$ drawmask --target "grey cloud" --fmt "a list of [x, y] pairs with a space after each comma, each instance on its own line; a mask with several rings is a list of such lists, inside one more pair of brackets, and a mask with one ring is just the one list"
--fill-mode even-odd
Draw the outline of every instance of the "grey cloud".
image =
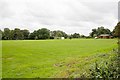
[[0, 18], [3, 19], [11, 17], [13, 14], [9, 7], [8, 3], [3, 0], [0, 0]]
[[[107, 16], [110, 17], [112, 17], [107, 15], [112, 14], [116, 16], [115, 14], [117, 9], [113, 6], [115, 6], [115, 3], [109, 2], [100, 2], [102, 3], [94, 2], [83, 2], [85, 3], [78, 1], [74, 2], [68, 1], [70, 2], [62, 2], [62, 3], [60, 6], [60, 3], [59, 2], [59, 6], [54, 6], [48, 5], [47, 7], [51, 7], [51, 8], [52, 9], [48, 8], [43, 9], [45, 8], [44, 7], [45, 7], [47, 6], [43, 6], [42, 6], [43, 8], [42, 8], [40, 7], [38, 11], [36, 7], [32, 12], [31, 10], [31, 14], [38, 19], [42, 21], [42, 23], [51, 24], [49, 25], [53, 24], [64, 25], [71, 26], [69, 25], [73, 26], [75, 22], [79, 27], [80, 20], [81, 21], [85, 21], [90, 22], [90, 21], [94, 22], [99, 23], [105, 22], [103, 18]], [[63, 7], [63, 9], [61, 10], [58, 8], [61, 6], [64, 6]], [[64, 8], [65, 5], [66, 8]], [[38, 5], [37, 7], [39, 7]], [[55, 7], [57, 8], [54, 8]]]
[[[81, 2], [81, 0], [16, 0], [11, 0], [14, 2], [10, 2], [9, 0], [5, 0], [0, 1], [0, 6], [1, 10], [0, 15], [1, 20], [0, 25], [6, 25], [6, 24], [11, 26], [16, 25], [14, 26], [19, 26], [23, 25], [22, 27], [23, 29], [23, 26], [31, 26], [29, 27], [24, 27], [31, 30], [32, 30], [33, 26], [36, 26], [33, 28], [40, 28], [40, 26], [44, 26], [48, 28], [57, 29], [57, 28], [68, 32], [68, 33], [79, 32], [83, 32], [88, 34], [90, 30], [96, 26], [97, 27], [104, 25], [111, 26], [115, 25], [117, 17], [116, 18], [117, 8], [117, 3], [111, 2]], [[8, 19], [5, 19], [6, 18]], [[6, 20], [3, 20], [4, 19]], [[59, 27], [56, 27], [57, 26]]]

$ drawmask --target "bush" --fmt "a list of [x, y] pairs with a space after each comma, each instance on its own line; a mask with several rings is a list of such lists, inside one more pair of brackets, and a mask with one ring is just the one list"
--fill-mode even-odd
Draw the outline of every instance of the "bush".
[[116, 79], [120, 78], [120, 65], [119, 67], [120, 63], [119, 65], [120, 61], [119, 63], [120, 57], [117, 55], [119, 54], [115, 55], [115, 56], [111, 58], [110, 62], [106, 61], [102, 61], [101, 63], [95, 62], [94, 66], [92, 67], [94, 68], [89, 69], [90, 71], [90, 78], [99, 79], [99, 78], [106, 79]]

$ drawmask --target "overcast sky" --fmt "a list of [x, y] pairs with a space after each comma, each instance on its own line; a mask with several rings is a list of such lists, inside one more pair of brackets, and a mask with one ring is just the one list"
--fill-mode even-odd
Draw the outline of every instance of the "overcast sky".
[[110, 28], [108, 29], [113, 30], [118, 21], [118, 0], [89, 0], [89, 2], [84, 0], [0, 0], [0, 29], [2, 29], [2, 30], [6, 27], [13, 29], [17, 27], [18, 28], [23, 29], [27, 29], [31, 31], [31, 32], [38, 29], [43, 28], [47, 28], [51, 30], [60, 30], [64, 31], [69, 34], [74, 33], [76, 32], [81, 34], [88, 35], [91, 31], [91, 29], [96, 28], [102, 26], [106, 27], [104, 28]]

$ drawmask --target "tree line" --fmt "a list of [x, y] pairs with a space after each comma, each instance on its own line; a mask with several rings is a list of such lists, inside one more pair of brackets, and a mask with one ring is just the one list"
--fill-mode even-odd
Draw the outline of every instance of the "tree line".
[[98, 29], [94, 28], [96, 29], [92, 29], [92, 32], [90, 34], [91, 37], [95, 37], [100, 35], [103, 34], [109, 34], [109, 35], [114, 37], [115, 38], [119, 37], [120, 39], [120, 23], [119, 21], [115, 27], [114, 27], [113, 31], [111, 31], [107, 28], [101, 27], [96, 28]]
[[92, 32], [90, 34], [91, 37], [95, 37], [100, 35], [103, 34], [108, 34], [112, 36], [113, 36], [112, 32], [107, 28], [101, 27], [96, 28], [98, 29], [92, 29]]
[[50, 31], [50, 30], [46, 28], [42, 28], [37, 30], [34, 30], [31, 34], [30, 31], [26, 29], [22, 30], [18, 28], [13, 29], [15, 30], [11, 30], [8, 28], [4, 28], [3, 32], [1, 29], [0, 32], [0, 38], [3, 40], [27, 40], [31, 39], [32, 40], [47, 39], [59, 39], [61, 37], [72, 39], [73, 38], [92, 38], [98, 36], [102, 34], [108, 34], [115, 37], [120, 37], [120, 22], [118, 22], [118, 23], [113, 30], [114, 31], [111, 31], [107, 28], [101, 27], [96, 28], [98, 29], [92, 29], [92, 31], [89, 36], [81, 35], [79, 33], [69, 34], [71, 35], [64, 33], [66, 32], [58, 30], [52, 31]]
[[3, 32], [1, 29], [0, 31], [0, 35], [1, 33], [0, 38], [3, 40], [27, 40], [31, 39], [32, 40], [47, 39], [56, 39], [54, 38], [58, 39], [62, 37], [67, 38], [71, 37], [74, 38], [80, 38], [80, 34], [78, 33], [76, 33], [69, 35], [64, 32], [59, 30], [51, 31], [50, 30], [46, 28], [42, 28], [37, 30], [34, 30], [31, 34], [30, 31], [26, 29], [22, 30], [18, 28], [13, 29], [15, 30], [11, 30], [8, 28], [4, 28]]
[[62, 37], [66, 38], [64, 39], [69, 38], [82, 38], [86, 36], [82, 35], [78, 34], [80, 33], [75, 33], [70, 35], [65, 33], [65, 32], [60, 30], [50, 31], [50, 30], [46, 28], [42, 28], [37, 30], [34, 30], [31, 34], [30, 31], [26, 29], [22, 30], [18, 28], [13, 29], [15, 30], [11, 30], [8, 28], [4, 28], [3, 32], [1, 29], [0, 32], [2, 41], [3, 40], [27, 40], [31, 39], [32, 40], [47, 39], [60, 39]]

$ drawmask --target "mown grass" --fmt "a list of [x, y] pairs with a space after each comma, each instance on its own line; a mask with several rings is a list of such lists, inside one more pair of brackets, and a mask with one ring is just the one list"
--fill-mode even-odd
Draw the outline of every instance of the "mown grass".
[[22, 40], [2, 41], [2, 77], [5, 78], [43, 78], [54, 77], [58, 78], [72, 77], [78, 77], [84, 74], [88, 75], [87, 72], [89, 72], [89, 67], [90, 69], [92, 62], [93, 64], [96, 60], [100, 61], [103, 59], [108, 59], [109, 55], [108, 57], [106, 56], [100, 57], [97, 55], [108, 54], [112, 49], [117, 47], [117, 43], [116, 45], [117, 40], [113, 39], [73, 39], [71, 40]]

